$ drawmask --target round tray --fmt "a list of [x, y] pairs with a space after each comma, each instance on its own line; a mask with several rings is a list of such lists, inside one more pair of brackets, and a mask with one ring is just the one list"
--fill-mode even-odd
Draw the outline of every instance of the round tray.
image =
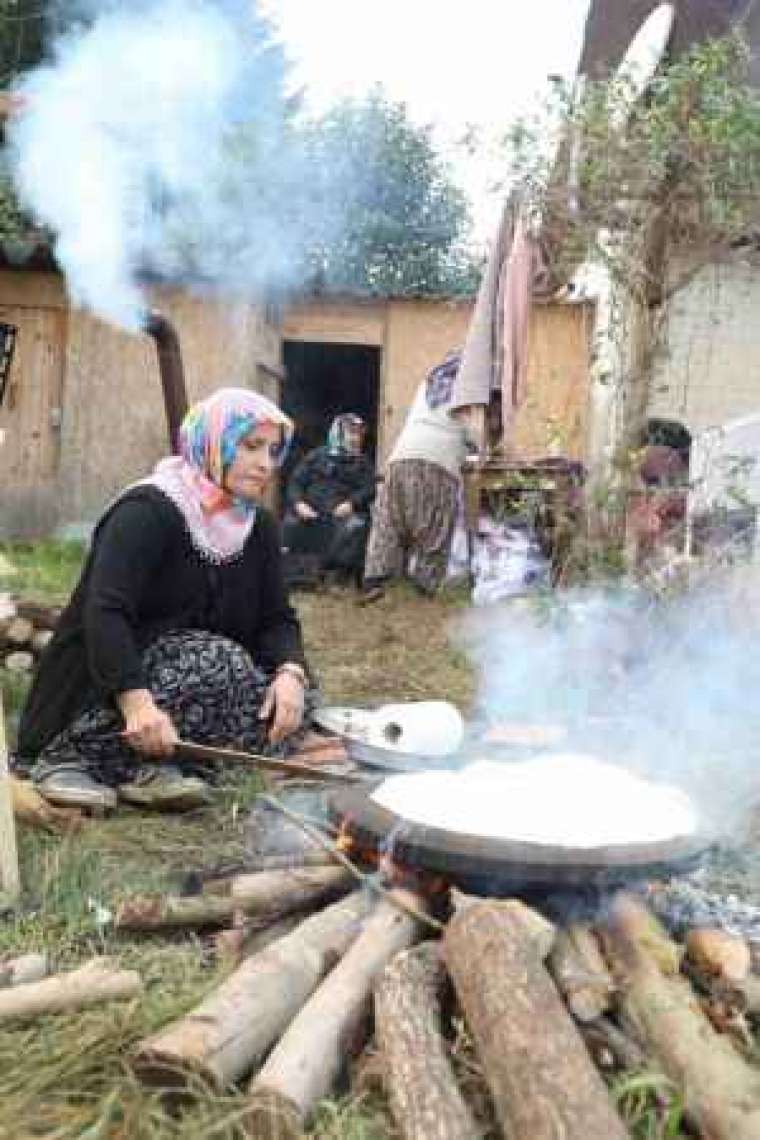
[[386, 850], [398, 863], [440, 874], [474, 890], [495, 894], [521, 890], [551, 890], [564, 887], [576, 889], [591, 886], [615, 887], [637, 879], [654, 879], [694, 870], [712, 843], [705, 835], [680, 837], [658, 842], [578, 848], [492, 839], [450, 831], [408, 821], [373, 802], [363, 789], [338, 789], [328, 798], [328, 809], [334, 821], [342, 824], [361, 848]]
[[451, 757], [428, 757], [370, 743], [358, 734], [350, 732], [348, 727], [357, 710], [344, 706], [329, 706], [315, 710], [312, 719], [318, 727], [339, 737], [345, 745], [351, 759], [366, 767], [388, 772], [412, 773], [439, 767], [450, 767]]

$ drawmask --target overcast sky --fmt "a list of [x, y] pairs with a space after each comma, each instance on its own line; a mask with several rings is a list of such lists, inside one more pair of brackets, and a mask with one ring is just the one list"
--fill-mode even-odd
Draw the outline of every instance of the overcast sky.
[[[551, 73], [572, 75], [578, 58], [583, 24], [590, 0], [472, 0], [450, 5], [437, 0], [261, 0], [263, 9], [275, 20], [295, 66], [295, 79], [307, 87], [312, 105], [321, 107], [342, 96], [360, 94], [381, 82], [393, 98], [406, 102], [415, 120], [434, 124], [441, 144], [446, 147], [472, 123], [482, 128], [486, 139], [502, 132], [512, 119], [529, 109]], [[478, 232], [491, 228], [495, 207], [485, 191], [496, 173], [484, 149], [482, 160], [459, 161], [457, 175], [473, 201]]]

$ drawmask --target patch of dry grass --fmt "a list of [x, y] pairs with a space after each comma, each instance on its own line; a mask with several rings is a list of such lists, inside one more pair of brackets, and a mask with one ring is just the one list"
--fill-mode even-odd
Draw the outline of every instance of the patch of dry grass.
[[306, 644], [326, 699], [331, 702], [376, 705], [386, 701], [440, 699], [452, 700], [463, 712], [469, 707], [474, 693], [473, 673], [467, 657], [449, 641], [449, 631], [462, 607], [458, 595], [447, 595], [433, 599], [422, 598], [403, 584], [389, 590], [385, 598], [369, 606], [358, 607], [353, 593], [301, 595], [295, 600], [302, 619]]

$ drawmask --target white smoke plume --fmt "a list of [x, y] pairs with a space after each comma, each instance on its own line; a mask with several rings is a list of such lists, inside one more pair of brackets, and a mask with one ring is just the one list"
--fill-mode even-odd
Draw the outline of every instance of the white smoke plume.
[[[568, 733], [559, 750], [585, 751], [656, 781], [676, 785], [692, 797], [710, 833], [736, 838], [760, 803], [760, 570], [751, 568], [732, 573], [673, 600], [656, 600], [643, 592], [583, 590], [556, 596], [542, 611], [513, 604], [467, 617], [462, 642], [481, 667], [480, 713], [487, 722], [562, 726]], [[594, 795], [594, 789], [578, 789], [579, 796]]]
[[133, 0], [129, 3], [101, 3], [93, 20], [81, 24], [54, 43], [50, 60], [25, 76], [19, 88], [25, 107], [11, 131], [17, 189], [32, 214], [54, 232], [56, 257], [64, 270], [73, 301], [131, 330], [142, 326], [145, 303], [141, 281], [150, 274], [191, 281], [248, 295], [296, 284], [315, 216], [314, 185], [290, 122], [285, 94], [286, 68], [283, 54], [251, 4], [219, 0]]

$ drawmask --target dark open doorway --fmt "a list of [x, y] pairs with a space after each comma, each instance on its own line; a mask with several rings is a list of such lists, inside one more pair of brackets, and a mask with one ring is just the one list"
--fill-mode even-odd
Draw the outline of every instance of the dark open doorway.
[[333, 417], [343, 412], [354, 412], [362, 416], [367, 425], [367, 453], [374, 459], [377, 441], [378, 407], [381, 350], [376, 347], [361, 345], [291, 341], [285, 340], [283, 347], [283, 358], [286, 374], [282, 389], [282, 406], [294, 420], [296, 427], [295, 439], [283, 472], [284, 486], [297, 461], [308, 451], [324, 443]]

